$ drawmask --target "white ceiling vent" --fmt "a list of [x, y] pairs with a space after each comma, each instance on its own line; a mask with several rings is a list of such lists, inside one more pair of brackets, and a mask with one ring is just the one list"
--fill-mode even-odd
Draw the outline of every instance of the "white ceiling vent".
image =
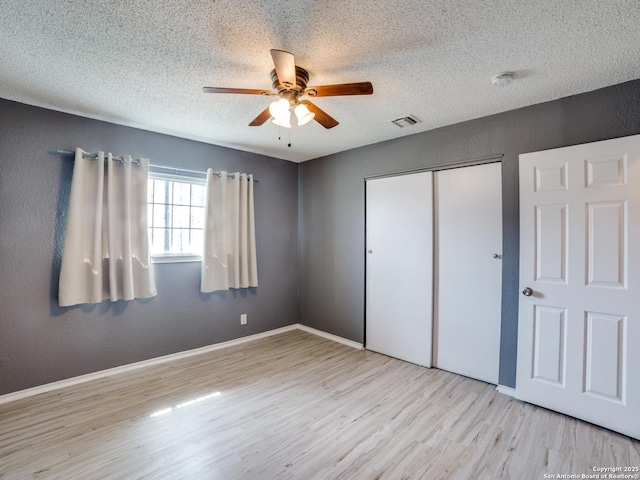
[[413, 115], [408, 115], [410, 116], [403, 117], [392, 121], [392, 123], [401, 128], [414, 125], [422, 122], [418, 118]]

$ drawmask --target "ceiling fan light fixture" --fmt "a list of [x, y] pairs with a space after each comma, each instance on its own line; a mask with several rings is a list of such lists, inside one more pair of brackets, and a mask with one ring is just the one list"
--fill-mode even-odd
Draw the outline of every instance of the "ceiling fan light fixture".
[[310, 112], [306, 106], [302, 104], [300, 104], [295, 107], [294, 112], [298, 120], [298, 126], [303, 126], [309, 122], [315, 117], [315, 113]]
[[288, 100], [282, 98], [278, 100], [273, 102], [269, 106], [269, 112], [274, 119], [284, 119], [284, 117], [287, 117], [287, 122], [290, 115], [289, 111], [290, 105]]
[[291, 128], [290, 118], [292, 113], [287, 110], [284, 115], [282, 115], [273, 119], [273, 123], [281, 127], [287, 128]]

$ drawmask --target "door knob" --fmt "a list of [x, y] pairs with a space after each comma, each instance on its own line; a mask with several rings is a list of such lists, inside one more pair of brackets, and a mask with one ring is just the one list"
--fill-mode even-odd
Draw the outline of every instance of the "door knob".
[[495, 259], [501, 258], [501, 255], [497, 253], [495, 253], [491, 256]]
[[522, 290], [522, 294], [525, 296], [532, 296], [533, 292], [533, 291], [530, 287], [526, 287]]

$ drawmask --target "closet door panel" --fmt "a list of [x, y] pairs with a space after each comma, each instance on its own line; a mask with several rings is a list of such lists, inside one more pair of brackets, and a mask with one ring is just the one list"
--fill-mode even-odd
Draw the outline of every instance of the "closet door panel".
[[366, 318], [365, 343], [367, 349], [424, 366], [430, 366], [432, 341], [433, 243], [432, 172], [411, 174], [367, 180], [366, 185]]
[[434, 172], [435, 222], [435, 254], [434, 365], [439, 368], [495, 384], [498, 384], [500, 330], [501, 326], [502, 232], [501, 163], [486, 164]]

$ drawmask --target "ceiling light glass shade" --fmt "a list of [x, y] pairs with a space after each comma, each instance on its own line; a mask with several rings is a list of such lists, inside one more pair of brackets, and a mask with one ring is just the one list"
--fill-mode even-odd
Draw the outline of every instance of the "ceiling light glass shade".
[[314, 113], [310, 112], [306, 106], [302, 104], [300, 104], [295, 107], [294, 112], [298, 120], [298, 125], [300, 126], [304, 125], [309, 122], [315, 117]]
[[274, 119], [278, 119], [290, 116], [289, 110], [290, 104], [286, 99], [280, 99], [271, 103], [269, 107], [269, 111], [271, 115]]
[[292, 113], [287, 110], [284, 115], [282, 115], [279, 117], [274, 118], [273, 123], [279, 126], [286, 128], [291, 128], [290, 118]]

